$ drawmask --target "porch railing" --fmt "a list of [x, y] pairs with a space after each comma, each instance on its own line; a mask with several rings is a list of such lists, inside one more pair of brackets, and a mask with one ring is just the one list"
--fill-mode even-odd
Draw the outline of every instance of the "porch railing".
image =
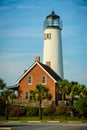
[[[27, 99], [14, 99], [13, 102], [13, 104], [17, 105], [26, 106], [39, 106], [39, 102], [31, 101], [31, 102]], [[42, 107], [45, 107], [51, 105], [51, 101], [45, 100], [42, 102]]]

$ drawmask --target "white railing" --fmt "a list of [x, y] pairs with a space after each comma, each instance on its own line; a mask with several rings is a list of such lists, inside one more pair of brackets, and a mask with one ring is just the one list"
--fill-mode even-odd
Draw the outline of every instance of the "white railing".
[[[13, 104], [17, 105], [26, 106], [39, 106], [39, 102], [32, 101], [31, 103], [28, 99], [14, 99], [13, 102]], [[42, 107], [45, 107], [51, 105], [51, 101], [45, 100], [42, 102]]]

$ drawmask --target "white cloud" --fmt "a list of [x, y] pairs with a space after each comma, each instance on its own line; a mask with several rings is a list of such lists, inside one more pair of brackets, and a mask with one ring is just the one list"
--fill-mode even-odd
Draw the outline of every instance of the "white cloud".
[[[42, 37], [41, 33], [42, 34], [40, 31], [40, 29], [28, 27], [22, 28], [24, 27], [20, 28], [18, 30], [18, 28], [6, 30], [0, 30], [0, 38], [3, 38], [6, 37], [4, 38], [8, 37], [6, 38], [13, 37]], [[38, 34], [37, 32], [38, 29]]]
[[[12, 5], [9, 4], [9, 2], [6, 2], [6, 5], [5, 2], [3, 6], [0, 6], [0, 10], [5, 10], [10, 8], [21, 9], [33, 9], [34, 10], [42, 8], [39, 6], [28, 5], [28, 3], [26, 4], [21, 3], [23, 4], [19, 3], [18, 4], [18, 0], [15, 4], [14, 0]], [[7, 1], [8, 0], [6, 0], [6, 1]]]
[[14, 59], [14, 61], [16, 57], [16, 61], [18, 59], [19, 60], [20, 59], [21, 61], [21, 58], [26, 57], [30, 57], [34, 55], [34, 53], [28, 53], [22, 52], [24, 53], [4, 53], [0, 54], [0, 63], [2, 61]]
[[16, 8], [21, 9], [29, 9], [27, 8], [32, 9], [40, 9], [40, 7], [38, 6], [24, 5], [17, 5]]

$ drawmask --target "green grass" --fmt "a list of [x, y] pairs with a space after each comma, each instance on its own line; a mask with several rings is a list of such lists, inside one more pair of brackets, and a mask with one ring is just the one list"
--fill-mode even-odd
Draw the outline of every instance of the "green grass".
[[[81, 122], [79, 121], [87, 123], [87, 118], [84, 118], [72, 117], [58, 116], [51, 117], [47, 116], [43, 116], [42, 122], [53, 121], [57, 121], [64, 122], [73, 121], [74, 122], [78, 121]], [[23, 122], [32, 121], [39, 121], [39, 117], [37, 116], [23, 116], [18, 118], [16, 117], [9, 117], [9, 120], [6, 120], [5, 117], [0, 117], [0, 122], [4, 122], [13, 121], [19, 121]]]

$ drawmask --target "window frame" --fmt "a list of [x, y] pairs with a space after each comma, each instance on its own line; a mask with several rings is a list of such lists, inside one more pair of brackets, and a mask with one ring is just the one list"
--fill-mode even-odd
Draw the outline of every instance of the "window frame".
[[27, 90], [24, 94], [25, 99], [28, 99], [29, 97], [29, 92]]
[[[42, 75], [41, 79], [41, 83], [44, 84], [46, 84], [46, 75]], [[44, 78], [44, 79], [43, 80], [43, 78]]]
[[51, 37], [51, 33], [45, 33], [44, 36], [44, 40], [45, 40], [49, 39], [50, 41]]
[[[31, 85], [33, 80], [33, 79], [31, 75], [29, 75], [28, 78], [28, 84]], [[30, 79], [29, 80], [29, 78], [30, 78]]]

